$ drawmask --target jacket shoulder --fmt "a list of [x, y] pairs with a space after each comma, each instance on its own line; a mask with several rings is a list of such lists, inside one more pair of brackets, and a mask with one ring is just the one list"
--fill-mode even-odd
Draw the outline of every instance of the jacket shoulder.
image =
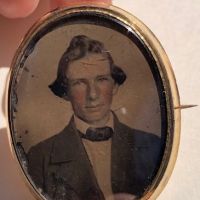
[[56, 141], [62, 141], [65, 133], [66, 133], [67, 129], [67, 127], [60, 132], [55, 135], [54, 135], [51, 137], [46, 139], [31, 147], [29, 151], [28, 152], [28, 157], [30, 157], [33, 153], [35, 157], [36, 155], [37, 157], [37, 153], [40, 157], [47, 154], [48, 152], [50, 155], [51, 151], [51, 150], [53, 146]]
[[133, 145], [144, 146], [149, 146], [156, 145], [156, 146], [160, 144], [160, 138], [154, 133], [147, 132], [140, 130], [132, 128], [120, 122], [119, 121], [118, 127], [120, 136], [124, 138], [128, 138], [128, 141], [132, 143]]
[[64, 129], [63, 131], [33, 146], [32, 146], [28, 152], [27, 156], [28, 162], [28, 172], [37, 187], [44, 189], [44, 171], [45, 166], [50, 162], [52, 150], [53, 150], [55, 142], [57, 142], [62, 141], [62, 140], [64, 136]]

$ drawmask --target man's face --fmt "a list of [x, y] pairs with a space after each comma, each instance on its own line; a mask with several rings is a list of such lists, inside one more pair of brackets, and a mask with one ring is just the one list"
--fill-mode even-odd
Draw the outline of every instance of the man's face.
[[104, 125], [108, 119], [109, 114], [113, 96], [117, 90], [117, 86], [111, 76], [110, 66], [109, 62], [107, 58], [100, 54], [88, 54], [87, 56], [81, 59], [74, 61], [69, 65], [67, 70], [66, 75], [69, 81], [68, 100], [71, 102], [75, 115], [84, 121], [90, 124], [97, 125]]

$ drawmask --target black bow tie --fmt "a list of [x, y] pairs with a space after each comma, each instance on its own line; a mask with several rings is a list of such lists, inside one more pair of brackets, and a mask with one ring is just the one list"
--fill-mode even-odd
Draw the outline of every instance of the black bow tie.
[[91, 127], [87, 129], [86, 134], [80, 133], [81, 138], [87, 139], [91, 141], [105, 141], [112, 137], [113, 133], [113, 129], [109, 127], [97, 128], [91, 128]]

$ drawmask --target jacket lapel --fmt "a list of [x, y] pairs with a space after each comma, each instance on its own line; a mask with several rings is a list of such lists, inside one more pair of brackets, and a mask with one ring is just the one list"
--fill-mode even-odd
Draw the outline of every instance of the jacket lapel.
[[[60, 134], [54, 142], [51, 154], [50, 162], [53, 164], [59, 164], [74, 161], [79, 159], [77, 158], [81, 156], [81, 152], [79, 150], [81, 146], [80, 139], [79, 139], [75, 130], [73, 126], [73, 120], [72, 118], [70, 122], [68, 125]], [[74, 149], [76, 149], [73, 147], [78, 147], [76, 152]]]
[[[90, 162], [80, 137], [75, 127], [74, 122], [72, 118], [69, 124], [63, 131], [55, 141], [53, 145], [52, 151], [50, 159], [51, 167], [52, 165], [55, 173], [56, 171], [56, 176], [62, 179], [65, 184], [70, 186], [75, 191], [80, 195], [80, 199], [100, 199], [102, 193], [99, 187]], [[91, 198], [89, 196], [90, 193]]]
[[127, 172], [129, 172], [131, 167], [131, 163], [132, 157], [131, 152], [131, 148], [129, 144], [129, 139], [125, 129], [124, 128], [118, 120], [116, 116], [114, 115], [114, 133], [112, 141], [111, 154], [111, 176], [113, 193], [119, 193], [123, 192], [128, 191], [129, 183], [131, 177], [127, 177], [129, 176]]

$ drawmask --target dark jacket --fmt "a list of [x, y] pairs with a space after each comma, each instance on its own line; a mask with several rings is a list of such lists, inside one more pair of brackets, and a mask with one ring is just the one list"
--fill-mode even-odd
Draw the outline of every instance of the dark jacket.
[[[53, 199], [66, 200], [103, 200], [104, 198], [100, 188], [99, 187], [90, 162], [83, 144], [72, 119], [66, 128], [58, 134], [42, 142], [31, 148], [28, 154], [28, 172], [36, 186], [42, 189], [44, 193]], [[160, 146], [160, 140], [157, 136], [137, 130], [132, 129], [118, 121], [118, 119], [114, 116], [114, 134], [112, 138], [111, 155], [111, 181], [113, 193], [126, 193], [133, 194], [137, 196], [141, 196], [146, 188], [151, 182], [157, 166], [159, 165], [161, 147]]]

